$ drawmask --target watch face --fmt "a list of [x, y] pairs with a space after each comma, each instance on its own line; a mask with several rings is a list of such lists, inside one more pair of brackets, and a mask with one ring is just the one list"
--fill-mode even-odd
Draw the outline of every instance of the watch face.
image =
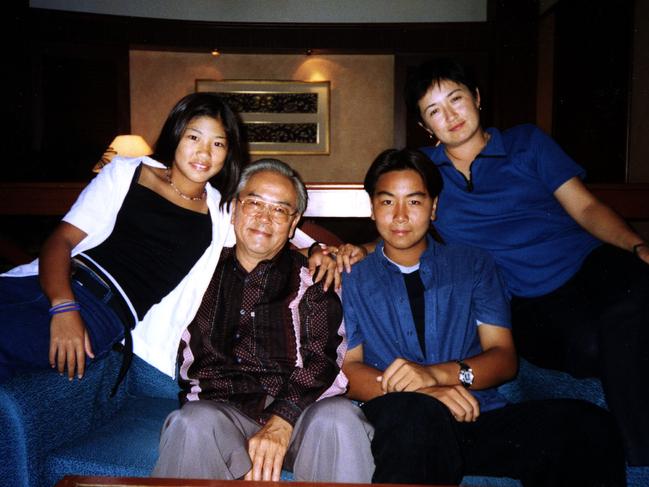
[[462, 369], [460, 372], [459, 378], [462, 383], [466, 385], [470, 385], [472, 384], [474, 379], [474, 375], [471, 369], [470, 368], [468, 369]]

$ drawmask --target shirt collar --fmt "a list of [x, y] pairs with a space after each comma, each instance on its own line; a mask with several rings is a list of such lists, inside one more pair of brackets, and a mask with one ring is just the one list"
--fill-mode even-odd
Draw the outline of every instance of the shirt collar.
[[244, 279], [248, 276], [257, 275], [261, 276], [267, 273], [275, 271], [280, 273], [280, 275], [285, 275], [289, 273], [291, 265], [291, 261], [289, 253], [289, 246], [285, 245], [276, 256], [270, 259], [259, 262], [253, 270], [248, 273], [242, 265], [241, 265], [236, 257], [236, 244], [232, 249], [231, 255], [229, 257], [232, 261], [237, 275]]
[[[507, 155], [503, 143], [501, 132], [496, 128], [491, 127], [485, 130], [490, 135], [490, 139], [480, 153], [475, 158], [484, 157], [488, 158], [493, 157], [503, 157]], [[444, 145], [440, 144], [439, 146], [433, 148], [431, 155], [431, 159], [435, 165], [439, 166], [446, 165], [452, 165], [452, 163], [448, 157], [444, 149]]]
[[[401, 274], [402, 272], [399, 266], [387, 257], [384, 252], [384, 241], [381, 240], [374, 252], [381, 263], [387, 270]], [[436, 248], [440, 244], [434, 240], [429, 233], [426, 237], [427, 241], [427, 248], [421, 255], [419, 263], [421, 268], [421, 263], [426, 261], [426, 260], [435, 256]]]
[[491, 157], [503, 157], [507, 155], [507, 154], [504, 148], [501, 132], [497, 129], [492, 127], [485, 130], [490, 136], [490, 138], [486, 145], [478, 156]]

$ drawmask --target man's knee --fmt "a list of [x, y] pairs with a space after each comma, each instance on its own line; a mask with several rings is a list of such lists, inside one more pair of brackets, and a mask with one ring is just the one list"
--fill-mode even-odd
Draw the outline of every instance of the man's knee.
[[328, 433], [336, 431], [342, 434], [355, 434], [359, 431], [372, 429], [358, 406], [348, 399], [341, 397], [332, 397], [317, 402], [310, 406], [305, 412], [305, 416], [303, 420], [304, 426], [310, 430], [315, 430]]
[[363, 411], [372, 424], [388, 425], [397, 423], [403, 426], [410, 424], [416, 425], [420, 425], [422, 418], [427, 418], [431, 421], [441, 420], [446, 422], [450, 416], [446, 406], [435, 398], [420, 393], [412, 392], [397, 392], [388, 394], [374, 399], [363, 405]]
[[180, 409], [172, 412], [165, 421], [163, 430], [163, 434], [167, 432], [174, 435], [183, 435], [199, 436], [209, 431], [218, 430], [223, 423], [232, 421], [224, 410], [219, 404], [208, 401], [198, 401], [185, 403]]

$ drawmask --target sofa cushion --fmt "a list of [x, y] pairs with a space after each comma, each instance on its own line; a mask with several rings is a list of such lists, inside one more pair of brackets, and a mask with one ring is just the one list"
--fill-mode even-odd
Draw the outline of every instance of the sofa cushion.
[[127, 388], [129, 394], [136, 396], [155, 397], [159, 398], [176, 399], [178, 402], [178, 394], [180, 389], [176, 379], [172, 378], [158, 370], [137, 356], [134, 356], [132, 363], [126, 378]]
[[56, 449], [49, 456], [45, 465], [47, 484], [52, 486], [65, 475], [87, 475], [128, 476], [145, 477], [149, 475], [157, 459], [158, 453], [158, 442], [161, 428], [165, 419], [170, 412], [178, 407], [177, 399], [142, 397], [130, 397], [125, 400], [122, 408], [115, 416], [104, 424], [77, 440], [67, 443]]

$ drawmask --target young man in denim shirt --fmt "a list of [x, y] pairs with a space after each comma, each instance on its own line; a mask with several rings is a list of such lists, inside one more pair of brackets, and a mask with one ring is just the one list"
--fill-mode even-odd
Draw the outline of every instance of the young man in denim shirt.
[[343, 368], [350, 381], [349, 396], [365, 402], [362, 408], [375, 429], [372, 447], [376, 468], [372, 481], [384, 483], [459, 483], [464, 475], [504, 476], [520, 479], [527, 485], [625, 485], [625, 469], [621, 443], [609, 413], [587, 402], [574, 400], [550, 400], [508, 404], [495, 387], [515, 377], [518, 362], [510, 330], [509, 305], [492, 259], [483, 251], [459, 245], [445, 245], [435, 238], [431, 225], [443, 182], [436, 167], [420, 152], [406, 149], [385, 151], [372, 163], [364, 183], [371, 200], [372, 217], [383, 240], [369, 257], [354, 266], [343, 282], [343, 303], [349, 346]]

